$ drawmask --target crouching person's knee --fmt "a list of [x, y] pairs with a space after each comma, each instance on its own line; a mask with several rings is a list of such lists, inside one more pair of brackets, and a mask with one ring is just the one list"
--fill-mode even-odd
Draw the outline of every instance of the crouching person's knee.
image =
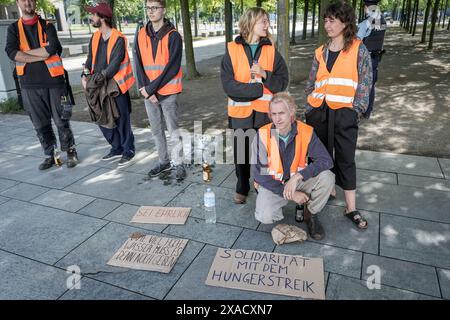
[[335, 184], [335, 175], [329, 170], [324, 170], [326, 171], [322, 171], [318, 176], [318, 183], [321, 189], [328, 190], [331, 192], [331, 191]]

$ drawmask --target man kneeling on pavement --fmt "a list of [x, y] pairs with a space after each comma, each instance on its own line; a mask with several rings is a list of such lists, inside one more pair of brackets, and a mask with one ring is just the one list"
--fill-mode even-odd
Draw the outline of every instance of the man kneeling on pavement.
[[252, 145], [252, 167], [255, 184], [258, 193], [256, 203], [255, 218], [263, 224], [270, 224], [283, 219], [282, 208], [291, 200], [299, 205], [304, 204], [304, 219], [307, 224], [309, 235], [318, 241], [324, 237], [324, 230], [317, 216], [326, 204], [335, 183], [334, 175], [330, 170], [333, 166], [333, 162], [327, 150], [315, 134], [312, 127], [295, 119], [296, 106], [294, 98], [284, 91], [274, 95], [270, 103], [269, 114], [272, 122], [260, 128]]

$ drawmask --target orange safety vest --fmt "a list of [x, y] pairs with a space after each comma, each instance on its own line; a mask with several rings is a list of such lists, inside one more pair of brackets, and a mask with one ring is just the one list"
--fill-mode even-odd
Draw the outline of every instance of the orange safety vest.
[[[138, 42], [141, 59], [145, 73], [152, 82], [162, 74], [169, 61], [169, 37], [171, 33], [176, 31], [174, 29], [168, 32], [159, 42], [157, 50], [156, 58], [154, 60], [153, 55], [152, 42], [146, 31], [146, 27], [145, 26], [140, 29], [138, 36]], [[182, 70], [181, 66], [176, 76], [156, 92], [161, 95], [170, 95], [182, 92]]]
[[349, 50], [340, 53], [330, 73], [328, 72], [326, 62], [323, 57], [323, 46], [319, 47], [315, 52], [316, 59], [319, 63], [319, 68], [317, 72], [314, 91], [306, 99], [311, 106], [316, 108], [322, 106], [324, 99], [331, 109], [349, 108], [353, 108], [353, 102], [358, 83], [358, 71], [357, 62], [360, 40], [354, 40], [352, 45]]
[[[48, 58], [44, 61], [48, 69], [51, 76], [56, 77], [64, 75], [64, 69], [63, 64], [61, 58], [57, 55], [53, 55]], [[20, 51], [25, 52], [31, 50], [24, 30], [23, 21], [21, 17], [18, 21], [19, 43]], [[38, 36], [41, 49], [47, 45], [47, 39], [45, 34], [42, 29], [41, 22], [39, 21], [37, 22], [38, 28]], [[16, 71], [18, 76], [24, 76], [25, 72], [26, 63], [16, 62]]]
[[[260, 128], [258, 132], [260, 140], [263, 144], [267, 151], [268, 167], [268, 173], [275, 179], [283, 183], [284, 183], [283, 179], [284, 173], [277, 140], [276, 135], [272, 135], [272, 123], [270, 123]], [[309, 145], [313, 132], [313, 127], [310, 126], [300, 121], [296, 121], [297, 129], [297, 134], [295, 138], [295, 155], [290, 168], [290, 176], [291, 176], [304, 169], [307, 165], [307, 154]]]
[[[235, 101], [230, 98], [228, 100], [228, 115], [233, 118], [246, 118], [252, 115], [253, 111], [268, 113], [269, 109], [269, 104], [272, 98], [273, 94], [267, 87], [263, 85], [263, 96], [255, 100], [248, 102], [239, 102]], [[233, 68], [235, 80], [243, 83], [247, 83], [251, 82], [250, 67], [247, 56], [245, 53], [244, 46], [233, 41], [228, 43], [228, 52], [230, 56]], [[275, 49], [273, 45], [264, 45], [262, 48], [261, 54], [258, 60], [259, 65], [266, 71], [272, 72], [275, 58]]]
[[[125, 55], [120, 65], [119, 71], [115, 74], [113, 78], [118, 85], [122, 93], [126, 92], [131, 88], [135, 81], [128, 53], [127, 46], [127, 40], [125, 36], [116, 29], [113, 28], [111, 35], [108, 42], [107, 51], [107, 64], [109, 64], [112, 50], [119, 37], [123, 38], [125, 42]], [[92, 43], [92, 62], [91, 73], [94, 73], [95, 62], [97, 54], [99, 43], [101, 36], [101, 32], [97, 31], [93, 34]]]

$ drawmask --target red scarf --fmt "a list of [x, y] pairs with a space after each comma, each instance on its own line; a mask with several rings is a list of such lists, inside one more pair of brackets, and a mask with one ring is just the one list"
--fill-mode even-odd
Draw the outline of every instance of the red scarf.
[[27, 19], [29, 20], [22, 19], [24, 25], [30, 26], [33, 25], [37, 23], [39, 19], [39, 17], [40, 16], [36, 15], [31, 19]]

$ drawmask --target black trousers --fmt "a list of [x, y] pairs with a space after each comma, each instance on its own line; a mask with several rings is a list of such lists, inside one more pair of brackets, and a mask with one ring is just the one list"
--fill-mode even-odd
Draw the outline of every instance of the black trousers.
[[116, 121], [116, 127], [113, 129], [106, 128], [99, 126], [99, 127], [105, 138], [111, 146], [111, 151], [115, 154], [121, 154], [129, 157], [133, 157], [135, 153], [134, 137], [131, 126], [130, 108], [129, 99], [128, 93], [124, 94], [121, 94], [115, 98], [116, 103], [120, 116]]
[[356, 190], [356, 172], [355, 155], [358, 132], [358, 123], [357, 114], [353, 109], [347, 108], [343, 108], [335, 110], [331, 109], [325, 104], [319, 108], [315, 108], [306, 114], [306, 123], [314, 127], [316, 134], [327, 149], [334, 161], [334, 166], [332, 170], [335, 174], [336, 178], [336, 184], [344, 190]]
[[[237, 178], [236, 189], [236, 193], [247, 196], [250, 190], [250, 178], [251, 174], [250, 155], [250, 150], [253, 139], [255, 135], [245, 135], [246, 133], [255, 132], [255, 129], [238, 129], [234, 131], [234, 153], [235, 173]], [[242, 132], [244, 135], [243, 137]]]
[[51, 88], [29, 89], [23, 88], [21, 92], [23, 101], [24, 108], [27, 112], [33, 124], [45, 155], [52, 156], [56, 145], [57, 144], [55, 134], [52, 128], [52, 117], [58, 131], [61, 151], [66, 151], [75, 145], [74, 137], [71, 129], [69, 120], [65, 120], [61, 119], [61, 114], [62, 110], [61, 103], [61, 96], [64, 92], [65, 88]]

